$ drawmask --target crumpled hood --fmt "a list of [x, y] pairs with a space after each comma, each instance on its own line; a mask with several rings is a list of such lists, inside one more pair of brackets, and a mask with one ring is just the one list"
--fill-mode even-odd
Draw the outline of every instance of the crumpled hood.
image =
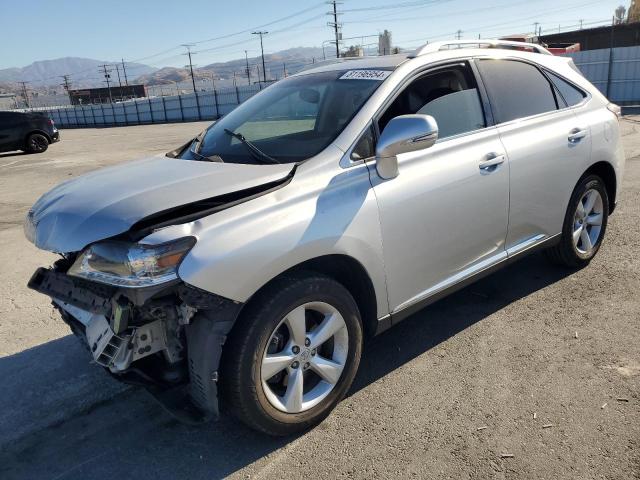
[[25, 234], [30, 241], [42, 249], [60, 253], [78, 251], [90, 243], [126, 232], [135, 223], [152, 214], [189, 203], [255, 187], [283, 179], [291, 172], [294, 164], [270, 165], [249, 165], [174, 159], [166, 157], [152, 157], [99, 170], [62, 183], [42, 196], [30, 210], [25, 221]]

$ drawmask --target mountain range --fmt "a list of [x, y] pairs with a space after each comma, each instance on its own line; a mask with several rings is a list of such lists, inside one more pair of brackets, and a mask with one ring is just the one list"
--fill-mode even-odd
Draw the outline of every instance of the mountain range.
[[[117, 82], [117, 72], [115, 68], [116, 62], [74, 57], [66, 57], [57, 59], [37, 61], [25, 67], [0, 69], [0, 83], [16, 83], [22, 81], [28, 82], [35, 87], [41, 87], [61, 84], [63, 75], [71, 74], [71, 81], [81, 86], [85, 86], [90, 83], [95, 84], [100, 84], [104, 77], [100, 70], [101, 65], [108, 64], [108, 69], [112, 69], [111, 76]], [[126, 63], [127, 73], [130, 78], [153, 72], [155, 68], [146, 65], [134, 63]], [[120, 74], [124, 75], [121, 64], [119, 64]]]
[[[66, 57], [57, 59], [37, 61], [25, 67], [0, 69], [0, 91], [18, 92], [21, 88], [20, 81], [28, 82], [29, 89], [44, 93], [62, 91], [61, 85], [64, 75], [70, 75], [72, 88], [82, 88], [104, 86], [104, 76], [101, 66], [107, 63], [112, 84], [118, 84], [118, 72], [124, 84], [124, 74], [121, 63], [114, 61], [107, 61], [75, 57]], [[284, 73], [292, 74], [300, 70], [306, 65], [323, 59], [323, 49], [314, 47], [297, 47], [265, 55], [265, 62], [268, 78], [282, 77]], [[143, 83], [150, 86], [172, 84], [191, 79], [187, 69], [170, 67], [156, 68], [143, 64], [126, 62], [126, 70], [129, 83]], [[194, 77], [202, 80], [213, 77], [220, 87], [233, 82], [234, 73], [241, 80], [246, 79], [246, 62], [245, 57], [224, 62], [218, 62], [194, 69]], [[260, 56], [248, 58], [252, 82], [258, 78], [258, 70], [262, 78], [262, 60]]]

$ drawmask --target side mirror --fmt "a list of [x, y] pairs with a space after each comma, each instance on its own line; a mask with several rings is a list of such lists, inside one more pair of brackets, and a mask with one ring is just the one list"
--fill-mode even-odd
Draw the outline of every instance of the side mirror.
[[394, 178], [399, 174], [397, 156], [398, 154], [416, 151], [431, 147], [436, 141], [438, 137], [438, 128], [436, 120], [432, 116], [420, 114], [402, 115], [391, 119], [381, 134], [376, 147], [376, 169], [381, 178], [386, 179]]

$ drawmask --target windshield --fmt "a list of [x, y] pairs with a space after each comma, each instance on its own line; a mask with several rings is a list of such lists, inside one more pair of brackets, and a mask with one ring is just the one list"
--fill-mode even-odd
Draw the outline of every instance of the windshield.
[[362, 72], [377, 72], [369, 70], [341, 70], [291, 77], [280, 81], [245, 102], [210, 127], [183, 151], [180, 157], [184, 159], [222, 161], [228, 163], [258, 164], [299, 162], [318, 154], [335, 139], [390, 72], [377, 70], [378, 77], [360, 74]]

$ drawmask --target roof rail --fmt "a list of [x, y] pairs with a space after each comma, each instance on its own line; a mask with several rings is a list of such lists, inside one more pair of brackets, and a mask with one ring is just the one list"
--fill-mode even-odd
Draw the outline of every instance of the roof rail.
[[495, 48], [518, 49], [526, 48], [540, 54], [552, 55], [547, 49], [540, 45], [532, 43], [504, 40], [481, 39], [483, 40], [456, 40], [442, 41], [425, 44], [417, 49], [411, 56], [414, 57], [443, 50], [459, 48]]

